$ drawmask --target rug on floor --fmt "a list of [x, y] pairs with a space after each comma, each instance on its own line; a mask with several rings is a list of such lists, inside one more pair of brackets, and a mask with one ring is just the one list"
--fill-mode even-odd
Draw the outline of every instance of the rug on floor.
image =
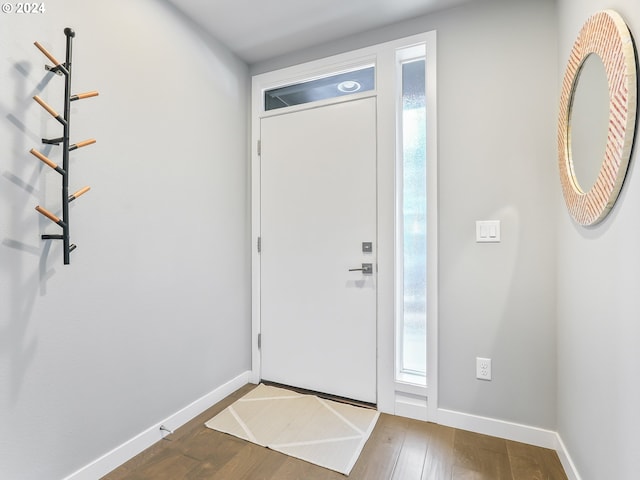
[[204, 424], [209, 428], [229, 434], [257, 444], [329, 469], [348, 475], [356, 462], [379, 417], [378, 411], [320, 398], [314, 395], [303, 394], [277, 387], [261, 384]]

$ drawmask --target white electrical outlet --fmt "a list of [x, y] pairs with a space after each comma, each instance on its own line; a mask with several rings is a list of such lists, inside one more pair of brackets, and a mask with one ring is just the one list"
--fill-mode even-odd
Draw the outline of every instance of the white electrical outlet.
[[476, 357], [476, 378], [483, 380], [491, 380], [492, 378], [491, 359], [487, 358]]

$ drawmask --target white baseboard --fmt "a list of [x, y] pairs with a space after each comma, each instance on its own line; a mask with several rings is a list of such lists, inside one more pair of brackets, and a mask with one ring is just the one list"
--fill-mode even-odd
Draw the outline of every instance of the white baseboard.
[[565, 471], [569, 480], [581, 480], [581, 478], [576, 467], [571, 458], [566, 447], [559, 434], [557, 434], [557, 446], [556, 450]]
[[443, 425], [483, 434], [520, 442], [545, 448], [556, 449], [557, 445], [557, 433], [553, 431], [486, 417], [479, 416], [438, 408], [436, 422]]
[[167, 433], [159, 430], [161, 424], [171, 430], [175, 430], [243, 386], [249, 383], [251, 372], [247, 371], [224, 384], [153, 426], [142, 432], [64, 479], [65, 480], [94, 480], [105, 475], [162, 439]]
[[437, 418], [436, 422], [443, 425], [507, 439], [545, 448], [552, 449], [556, 451], [569, 480], [582, 480], [560, 436], [557, 432], [491, 418], [473, 415], [439, 408], [437, 412]]
[[[65, 478], [64, 480], [94, 480], [105, 475], [162, 439], [167, 433], [159, 430], [161, 424], [171, 430], [175, 430], [243, 386], [250, 382], [252, 378], [252, 371], [246, 371], [153, 426]], [[561, 438], [557, 432], [496, 419], [438, 408], [436, 418], [430, 420], [442, 425], [507, 439], [556, 450], [569, 480], [582, 480]], [[417, 402], [413, 395], [401, 395], [396, 398], [396, 415], [420, 419], [426, 414], [425, 407], [421, 402]]]

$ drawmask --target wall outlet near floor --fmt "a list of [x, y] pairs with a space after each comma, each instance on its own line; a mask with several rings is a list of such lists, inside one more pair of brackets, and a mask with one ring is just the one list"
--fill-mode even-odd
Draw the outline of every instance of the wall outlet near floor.
[[483, 380], [491, 380], [492, 378], [491, 359], [487, 358], [476, 357], [476, 378]]

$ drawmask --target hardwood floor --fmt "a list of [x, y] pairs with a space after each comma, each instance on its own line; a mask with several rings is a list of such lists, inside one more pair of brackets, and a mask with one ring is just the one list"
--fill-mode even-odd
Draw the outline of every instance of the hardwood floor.
[[101, 480], [342, 480], [346, 478], [357, 480], [567, 480], [555, 451], [424, 422], [382, 414], [359, 459], [349, 477], [209, 429], [204, 426], [205, 422], [252, 389], [254, 385], [247, 385], [217, 404], [150, 448], [107, 475]]

